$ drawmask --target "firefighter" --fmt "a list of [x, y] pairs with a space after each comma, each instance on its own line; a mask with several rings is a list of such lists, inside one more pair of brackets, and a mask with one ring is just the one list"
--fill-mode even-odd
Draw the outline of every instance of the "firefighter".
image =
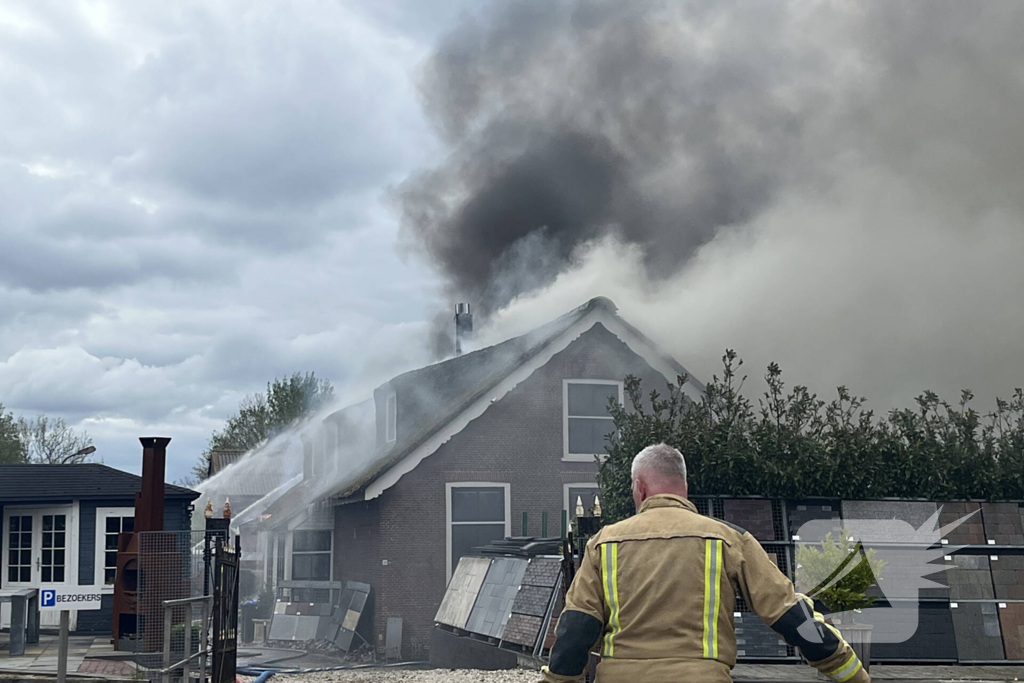
[[734, 525], [701, 515], [687, 498], [686, 467], [681, 452], [662, 443], [643, 449], [632, 463], [633, 498], [639, 514], [603, 529], [588, 542], [581, 566], [567, 594], [566, 605], [558, 623], [549, 665], [542, 669], [543, 681], [550, 683], [582, 681], [591, 651], [602, 654], [596, 673], [598, 683], [729, 683], [737, 654], [733, 617], [737, 595], [789, 644], [798, 648], [813, 667], [839, 683], [870, 683], [870, 678], [855, 653], [832, 625], [826, 623], [809, 598], [798, 593], [751, 534]]

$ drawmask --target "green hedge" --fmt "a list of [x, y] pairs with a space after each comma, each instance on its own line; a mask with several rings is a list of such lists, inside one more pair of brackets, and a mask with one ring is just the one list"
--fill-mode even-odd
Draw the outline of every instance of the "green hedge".
[[742, 395], [742, 362], [731, 349], [723, 357], [723, 375], [712, 377], [700, 402], [692, 402], [682, 394], [683, 376], [663, 392], [650, 391], [646, 408], [640, 380], [632, 376], [625, 378], [626, 405], [611, 405], [617, 433], [609, 437], [609, 454], [599, 470], [605, 524], [633, 515], [630, 470], [632, 459], [644, 446], [663, 441], [679, 449], [686, 458], [691, 494], [754, 495], [783, 498], [824, 497], [863, 499], [890, 497], [936, 500], [985, 499], [1024, 499], [1024, 394], [1018, 388], [1010, 400], [997, 399], [995, 411], [983, 416], [969, 406], [974, 396], [966, 390], [953, 405], [929, 391], [917, 397], [915, 407], [892, 411], [881, 418], [864, 407], [865, 401], [839, 386], [836, 398], [826, 402], [801, 385], [786, 390], [778, 364], [769, 364], [765, 376], [768, 389], [755, 404]]

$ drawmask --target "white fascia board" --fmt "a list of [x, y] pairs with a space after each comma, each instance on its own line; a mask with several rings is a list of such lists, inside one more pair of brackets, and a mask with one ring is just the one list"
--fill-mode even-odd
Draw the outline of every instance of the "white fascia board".
[[[665, 377], [668, 382], [675, 384], [679, 371], [671, 365], [661, 353], [644, 340], [634, 334], [616, 318], [610, 318], [601, 321], [604, 326], [622, 341], [635, 353], [642, 358], [653, 368]], [[700, 401], [703, 393], [693, 382], [688, 380], [683, 387], [683, 391], [691, 400]]]
[[[482, 396], [386, 472], [368, 485], [364, 492], [363, 500], [370, 500], [379, 496], [445, 443], [468, 426], [470, 422], [481, 416], [492, 403], [497, 401], [549, 362], [553, 356], [564, 350], [575, 340], [599, 322], [669, 381], [674, 382], [678, 372], [656, 350], [641, 340], [613, 316], [598, 308], [589, 313], [551, 342], [531, 359], [514, 370], [491, 391]], [[699, 400], [700, 390], [687, 381], [684, 390], [693, 400]]]

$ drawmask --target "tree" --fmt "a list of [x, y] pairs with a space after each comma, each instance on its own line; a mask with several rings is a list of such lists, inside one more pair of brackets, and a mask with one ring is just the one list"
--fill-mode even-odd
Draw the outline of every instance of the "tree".
[[833, 400], [822, 400], [801, 384], [787, 390], [778, 364], [769, 364], [764, 378], [768, 388], [755, 406], [743, 396], [742, 362], [731, 349], [723, 357], [723, 372], [713, 377], [700, 400], [692, 402], [683, 392], [684, 377], [645, 397], [637, 377], [626, 377], [624, 384], [628, 408], [613, 401], [610, 407], [616, 430], [609, 438], [608, 458], [601, 464], [599, 478], [604, 523], [612, 523], [633, 514], [630, 471], [634, 455], [648, 445], [664, 442], [679, 449], [687, 461], [689, 490], [695, 495], [762, 496], [779, 498], [824, 497], [866, 499], [886, 497], [919, 498], [937, 501], [971, 499], [1019, 499], [1024, 497], [1024, 393], [1019, 388], [1010, 400], [997, 399], [995, 412], [983, 416], [969, 406], [974, 395], [964, 390], [956, 403], [948, 403], [927, 390], [916, 399], [916, 408], [893, 410], [882, 418], [865, 408], [866, 400], [839, 386]]
[[17, 422], [12, 414], [6, 411], [2, 403], [0, 403], [0, 464], [14, 464], [26, 462], [25, 448], [21, 440]]
[[212, 452], [216, 450], [251, 450], [284, 431], [308, 414], [315, 412], [328, 404], [333, 398], [333, 387], [328, 380], [316, 378], [312, 371], [304, 375], [299, 373], [268, 383], [266, 394], [251, 394], [244, 397], [240, 403], [238, 412], [227, 419], [224, 429], [213, 432], [208, 446], [192, 469], [191, 475], [181, 482], [186, 485], [194, 486], [207, 478]]
[[86, 431], [77, 432], [61, 417], [53, 418], [43, 415], [31, 419], [19, 418], [17, 424], [21, 441], [25, 449], [28, 461], [41, 464], [76, 464], [89, 460], [93, 455], [79, 452], [92, 445], [92, 440]]

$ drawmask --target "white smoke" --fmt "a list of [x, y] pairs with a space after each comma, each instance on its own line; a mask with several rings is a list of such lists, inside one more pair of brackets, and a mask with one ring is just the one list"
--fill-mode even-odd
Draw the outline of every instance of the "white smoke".
[[549, 287], [516, 298], [494, 316], [493, 325], [482, 333], [487, 342], [522, 332], [596, 295], [610, 296], [626, 319], [636, 325], [704, 381], [711, 377], [725, 348], [735, 348], [745, 360], [754, 390], [768, 361], [780, 362], [786, 379], [826, 395], [841, 384], [866, 397], [876, 410], [907, 406], [918, 393], [929, 388], [952, 401], [962, 388], [972, 389], [985, 407], [1024, 383], [1024, 363], [1017, 351], [1024, 327], [1018, 293], [1024, 290], [1024, 236], [1019, 216], [995, 209], [981, 214], [935, 195], [929, 187], [876, 167], [849, 172], [830, 192], [816, 196], [792, 192], [754, 221], [722, 232], [699, 250], [687, 268], [667, 279], [646, 278], [641, 248], [609, 237], [589, 243], [576, 251], [570, 264]]

